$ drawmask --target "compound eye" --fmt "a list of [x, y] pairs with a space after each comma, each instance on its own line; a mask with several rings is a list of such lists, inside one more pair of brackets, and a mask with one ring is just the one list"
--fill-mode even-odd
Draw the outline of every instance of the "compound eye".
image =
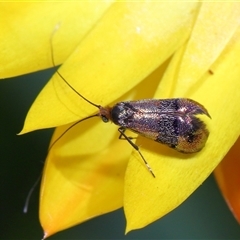
[[102, 115], [101, 117], [103, 122], [105, 122], [105, 123], [109, 122], [109, 119], [105, 116]]

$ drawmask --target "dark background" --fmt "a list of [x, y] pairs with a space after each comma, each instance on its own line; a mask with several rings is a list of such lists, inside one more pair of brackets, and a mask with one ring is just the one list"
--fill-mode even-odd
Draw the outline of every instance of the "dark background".
[[[47, 147], [53, 130], [42, 130], [20, 136], [15, 135], [21, 130], [27, 112], [35, 98], [55, 70], [49, 70], [0, 81], [0, 141], [1, 149], [0, 153], [1, 163], [1, 177], [0, 200], [1, 212], [0, 239], [41, 239], [42, 233], [38, 218], [38, 199], [39, 185], [34, 192], [30, 202], [29, 213], [24, 215], [22, 210], [28, 191], [41, 172], [46, 154]], [[240, 239], [240, 227], [228, 209], [220, 193], [213, 176], [210, 176], [192, 195], [191, 197], [175, 210], [163, 218], [145, 228], [131, 232], [125, 236], [125, 219], [122, 209], [94, 219], [70, 229], [59, 233], [48, 239]], [[159, 207], [161, 207], [161, 202], [159, 199]]]

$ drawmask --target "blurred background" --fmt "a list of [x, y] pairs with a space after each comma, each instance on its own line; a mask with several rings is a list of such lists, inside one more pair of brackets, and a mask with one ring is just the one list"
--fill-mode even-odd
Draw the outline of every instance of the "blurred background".
[[[23, 214], [23, 208], [26, 197], [30, 189], [38, 177], [42, 169], [46, 155], [48, 146], [53, 130], [42, 130], [30, 133], [20, 136], [15, 135], [21, 130], [28, 110], [39, 92], [54, 72], [54, 68], [6, 80], [0, 80], [0, 141], [1, 149], [0, 153], [1, 165], [1, 183], [0, 194], [1, 202], [0, 239], [41, 239], [43, 235], [41, 227], [38, 218], [38, 208], [39, 184], [35, 190], [30, 201], [29, 210], [27, 214]], [[240, 227], [232, 215], [224, 201], [212, 175], [180, 206], [166, 216], [143, 229], [138, 230], [131, 232], [125, 236], [125, 218], [122, 209], [99, 217], [59, 233], [49, 238], [49, 240], [54, 239], [240, 239]], [[159, 207], [161, 207], [161, 201], [159, 198]]]

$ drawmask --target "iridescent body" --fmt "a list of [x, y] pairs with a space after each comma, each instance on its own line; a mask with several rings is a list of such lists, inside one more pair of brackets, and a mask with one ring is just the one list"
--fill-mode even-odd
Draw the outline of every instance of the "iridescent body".
[[198, 118], [194, 115], [200, 114], [204, 114], [210, 117], [210, 116], [206, 109], [200, 104], [190, 99], [182, 98], [176, 98], [174, 99], [149, 99], [134, 101], [119, 102], [111, 108], [106, 108], [100, 107], [99, 116], [103, 117], [103, 121], [110, 120], [123, 129], [129, 129], [136, 133], [160, 143], [165, 144], [172, 148], [184, 153], [193, 153], [201, 150], [205, 144], [209, 134], [205, 124]]

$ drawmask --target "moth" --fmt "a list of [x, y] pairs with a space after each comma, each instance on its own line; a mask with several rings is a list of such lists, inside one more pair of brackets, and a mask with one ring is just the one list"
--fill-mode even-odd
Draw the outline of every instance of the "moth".
[[128, 129], [135, 133], [159, 143], [164, 144], [182, 153], [194, 153], [199, 151], [204, 147], [209, 135], [209, 132], [204, 122], [197, 117], [198, 114], [203, 114], [211, 118], [205, 107], [199, 103], [191, 99], [186, 98], [154, 99], [145, 99], [141, 100], [120, 102], [111, 107], [103, 107], [92, 102], [87, 99], [73, 88], [60, 73], [58, 70], [57, 73], [61, 78], [73, 91], [90, 104], [98, 108], [98, 112], [95, 114], [80, 120], [67, 129], [52, 145], [53, 145], [71, 128], [80, 122], [93, 117], [100, 117], [105, 124], [110, 121], [119, 126], [118, 130], [120, 134], [119, 138], [127, 140], [135, 150], [137, 150], [149, 171], [155, 177], [154, 173], [137, 146], [132, 140], [132, 138], [127, 136], [124, 132]]

